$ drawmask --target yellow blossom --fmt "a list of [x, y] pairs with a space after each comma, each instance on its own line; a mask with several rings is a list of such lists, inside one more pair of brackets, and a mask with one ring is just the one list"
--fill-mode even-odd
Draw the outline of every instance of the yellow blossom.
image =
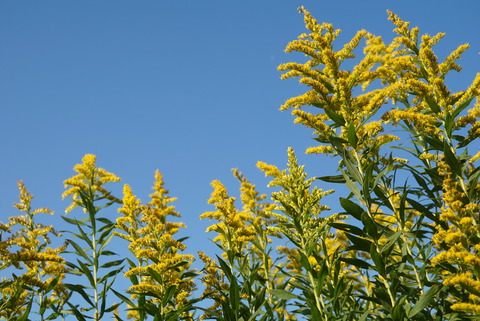
[[62, 194], [62, 198], [66, 198], [70, 196], [72, 200], [72, 204], [66, 208], [66, 212], [69, 212], [78, 206], [83, 206], [81, 194], [84, 193], [88, 193], [97, 197], [111, 198], [108, 191], [102, 185], [109, 182], [118, 182], [122, 180], [113, 174], [106, 171], [102, 168], [98, 168], [96, 165], [96, 156], [91, 154], [86, 154], [82, 159], [83, 164], [78, 164], [74, 166], [74, 169], [78, 174], [64, 181], [65, 188], [69, 188]]

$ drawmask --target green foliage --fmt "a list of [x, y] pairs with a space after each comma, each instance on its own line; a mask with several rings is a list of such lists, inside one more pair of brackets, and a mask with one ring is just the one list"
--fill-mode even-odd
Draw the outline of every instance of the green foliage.
[[66, 282], [65, 287], [82, 297], [86, 306], [69, 302], [70, 309], [66, 311], [74, 315], [79, 320], [102, 320], [106, 314], [115, 310], [120, 304], [110, 304], [107, 297], [117, 276], [122, 270], [123, 259], [115, 260], [109, 259], [117, 254], [107, 248], [114, 235], [115, 223], [108, 218], [99, 216], [99, 212], [121, 201], [111, 196], [103, 187], [103, 183], [119, 181], [120, 179], [96, 166], [96, 158], [92, 155], [85, 155], [83, 164], [75, 166], [78, 175], [65, 181], [65, 185], [71, 188], [64, 193], [63, 197], [72, 196], [73, 204], [66, 210], [70, 210], [79, 205], [88, 216], [82, 219], [61, 217], [76, 229], [76, 233], [70, 232], [71, 238], [67, 239], [68, 243], [74, 249], [65, 253], [73, 254], [76, 260], [67, 261], [68, 273], [81, 277], [83, 281], [74, 284]]
[[[240, 184], [240, 208], [221, 182], [213, 181], [210, 202], [215, 209], [199, 216], [214, 221], [207, 231], [213, 233], [218, 255], [214, 259], [202, 252], [197, 255], [204, 264], [200, 272], [191, 268], [195, 256], [182, 253], [187, 247], [173, 236], [184, 224], [170, 221], [170, 216], [178, 216], [159, 173], [155, 174], [154, 192], [149, 203], [143, 205], [125, 184], [123, 199], [115, 198], [103, 185], [121, 180], [96, 165], [95, 155], [86, 155], [81, 164], [75, 166], [76, 175], [64, 182], [68, 190], [62, 195], [73, 200], [67, 212], [79, 207], [83, 210], [84, 218], [63, 216], [73, 231], [67, 231], [69, 248], [49, 249], [49, 232], [59, 236], [52, 228], [35, 223], [34, 215], [47, 209], [30, 210], [31, 195], [20, 184], [21, 200], [15, 207], [26, 213], [0, 225], [0, 270], [27, 268], [27, 274], [1, 279], [0, 317], [9, 320], [29, 320], [34, 312], [42, 320], [52, 320], [69, 315], [78, 320], [100, 320], [110, 316], [123, 321], [123, 311], [128, 319], [163, 321], [205, 319], [228, 321], [266, 320], [352, 320], [405, 321], [475, 320], [480, 317], [480, 170], [476, 162], [480, 156], [475, 145], [480, 134], [480, 73], [465, 91], [451, 93], [445, 81], [450, 70], [461, 71], [457, 61], [469, 45], [461, 45], [441, 63], [433, 49], [444, 34], [419, 36], [419, 31], [389, 11], [389, 18], [395, 26], [395, 38], [389, 43], [365, 31], [360, 31], [338, 51], [335, 42], [341, 31], [326, 23], [319, 24], [305, 8], [301, 8], [308, 32], [290, 43], [285, 51], [304, 53], [307, 62], [281, 64], [282, 78], [298, 77], [310, 89], [304, 94], [287, 100], [282, 109], [291, 109], [296, 122], [312, 129], [319, 146], [309, 148], [306, 153], [332, 156], [339, 164], [336, 172], [310, 178], [290, 147], [286, 170], [260, 162], [256, 165], [271, 179], [269, 200], [238, 170], [233, 171]], [[123, 259], [117, 257], [110, 244], [115, 236], [127, 241], [131, 257]], [[328, 197], [331, 206], [324, 205], [326, 196], [334, 192], [319, 187], [327, 183], [342, 186], [337, 205]], [[123, 275], [132, 285], [121, 292], [114, 281]], [[113, 220], [106, 217], [116, 205], [120, 214]], [[356, 48], [364, 41], [363, 56], [357, 58]], [[204, 287], [203, 294], [195, 296], [194, 291], [201, 282]], [[327, 214], [331, 207], [341, 213]], [[351, 59], [351, 67], [345, 67], [346, 59]], [[115, 297], [122, 303], [112, 303]]]

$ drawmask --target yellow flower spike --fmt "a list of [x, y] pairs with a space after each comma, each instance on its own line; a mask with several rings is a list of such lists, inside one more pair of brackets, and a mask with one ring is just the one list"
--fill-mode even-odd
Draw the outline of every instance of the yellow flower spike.
[[398, 34], [400, 34], [405, 35], [410, 33], [409, 28], [410, 22], [406, 22], [402, 20], [399, 16], [393, 13], [392, 11], [388, 10], [387, 11], [388, 15], [389, 15], [388, 19], [392, 21], [397, 27], [397, 28], [393, 30]]
[[335, 152], [335, 151], [332, 146], [328, 145], [322, 145], [320, 146], [310, 147], [306, 149], [306, 154], [334, 154]]
[[355, 54], [353, 54], [353, 50], [360, 44], [360, 41], [364, 38], [368, 38], [373, 36], [365, 30], [361, 30], [356, 33], [356, 34], [350, 41], [350, 42], [344, 45], [343, 49], [339, 51], [336, 55], [338, 60], [342, 61], [348, 58], [356, 58]]
[[449, 70], [461, 71], [461, 67], [454, 62], [459, 59], [461, 56], [470, 46], [469, 44], [464, 44], [462, 45], [461, 45], [455, 50], [446, 58], [444, 62], [439, 65], [439, 71], [441, 75], [445, 75]]
[[439, 73], [438, 61], [436, 56], [432, 50], [428, 47], [423, 47], [425, 48], [420, 49], [419, 57], [425, 69], [428, 73], [430, 77], [436, 77]]
[[451, 305], [450, 309], [451, 308], [454, 311], [471, 313], [475, 315], [479, 315], [480, 313], [480, 306], [479, 304], [463, 303], [458, 303]]
[[[18, 187], [20, 192], [19, 203], [12, 204], [25, 214], [15, 217], [10, 217], [7, 224], [0, 224], [0, 228], [3, 232], [0, 242], [0, 270], [11, 267], [25, 272], [12, 278], [4, 277], [2, 281], [10, 286], [0, 288], [0, 293], [6, 303], [18, 291], [18, 295], [12, 305], [6, 305], [0, 313], [0, 317], [6, 316], [18, 318], [22, 314], [30, 300], [40, 300], [46, 303], [44, 308], [50, 309], [53, 303], [47, 299], [52, 297], [59, 303], [66, 298], [66, 289], [62, 282], [66, 269], [64, 259], [59, 255], [65, 250], [66, 245], [61, 246], [53, 249], [47, 246], [51, 243], [50, 235], [61, 235], [51, 227], [36, 223], [36, 215], [42, 213], [53, 215], [53, 211], [45, 208], [32, 209], [31, 204], [33, 197], [28, 191], [23, 183], [19, 180]], [[55, 286], [47, 287], [56, 276], [60, 278]]]
[[[471, 99], [480, 95], [480, 72], [478, 73], [477, 73], [475, 78], [469, 88], [465, 91], [461, 97], [457, 102], [456, 105], [459, 106], [465, 103]], [[477, 100], [477, 106], [479, 103], [477, 98]]]
[[[173, 303], [163, 308], [166, 313], [174, 309], [180, 309], [188, 303], [191, 292], [196, 288], [192, 278], [183, 276], [194, 271], [190, 268], [194, 260], [194, 256], [178, 253], [186, 249], [185, 245], [173, 237], [180, 229], [185, 227], [184, 223], [168, 221], [170, 216], [181, 216], [171, 204], [177, 199], [169, 196], [169, 191], [165, 188], [162, 174], [157, 170], [152, 188], [154, 192], [150, 195], [151, 199], [148, 204], [142, 205], [140, 201], [133, 193], [129, 185], [124, 185], [123, 207], [118, 210], [124, 216], [117, 219], [117, 228], [125, 233], [117, 233], [117, 235], [130, 241], [129, 249], [138, 261], [137, 266], [131, 268], [125, 273], [125, 277], [137, 277], [138, 283], [131, 286], [129, 290], [134, 292], [143, 293], [151, 292], [160, 297], [164, 296], [167, 289], [173, 285], [177, 286], [176, 291], [172, 299]], [[163, 283], [160, 283], [150, 275], [149, 268], [162, 275]], [[151, 299], [151, 303], [157, 305], [161, 303], [156, 299]], [[132, 299], [138, 299], [140, 294], [133, 294]], [[179, 263], [183, 264], [175, 268]]]
[[83, 164], [78, 164], [74, 166], [74, 169], [78, 174], [64, 181], [65, 188], [69, 188], [62, 194], [62, 198], [64, 199], [70, 196], [72, 200], [72, 204], [69, 205], [65, 211], [68, 213], [78, 206], [82, 206], [80, 193], [88, 193], [94, 195], [97, 197], [107, 197], [108, 192], [102, 185], [109, 182], [118, 182], [122, 180], [115, 175], [104, 170], [104, 169], [96, 167], [96, 156], [91, 154], [86, 154], [82, 159]]
[[257, 163], [257, 167], [263, 171], [264, 171], [265, 175], [268, 176], [277, 177], [281, 175], [281, 173], [279, 169], [275, 166], [273, 165], [269, 165], [263, 162], [259, 161]]

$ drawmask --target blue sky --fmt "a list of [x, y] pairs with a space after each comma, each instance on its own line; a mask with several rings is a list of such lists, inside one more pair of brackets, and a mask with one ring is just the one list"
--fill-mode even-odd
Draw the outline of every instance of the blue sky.
[[[189, 252], [214, 248], [204, 231], [209, 222], [200, 222], [197, 216], [213, 208], [206, 203], [211, 192], [210, 181], [218, 178], [236, 195], [237, 184], [229, 169], [238, 168], [264, 191], [266, 180], [254, 165], [259, 160], [285, 167], [287, 147], [294, 146], [301, 163], [307, 164], [307, 172], [315, 176], [330, 175], [337, 165], [335, 160], [302, 154], [306, 147], [314, 145], [310, 131], [293, 124], [289, 113], [277, 110], [287, 98], [303, 93], [304, 89], [292, 80], [280, 80], [276, 67], [281, 63], [301, 58], [283, 53], [286, 44], [304, 31], [303, 17], [295, 9], [302, 4], [320, 21], [330, 22], [344, 31], [340, 40], [346, 39], [362, 28], [390, 40], [393, 26], [387, 19], [386, 9], [390, 9], [426, 33], [447, 32], [438, 49], [441, 55], [468, 41], [472, 46], [460, 62], [465, 70], [453, 78], [452, 89], [460, 90], [469, 84], [480, 67], [480, 18], [480, 3], [476, 1], [451, 2], [447, 1], [294, 1], [290, 0], [198, 1], [90, 1], [0, 1], [0, 221], [4, 222], [18, 211], [10, 205], [19, 197], [15, 181], [22, 180], [35, 196], [33, 207], [49, 207], [60, 216], [69, 202], [61, 200], [63, 180], [73, 175], [72, 167], [87, 153], [97, 154], [99, 165], [123, 178], [143, 201], [147, 202], [155, 168], [162, 172], [171, 195], [180, 198], [175, 204], [188, 228], [185, 234], [190, 236]], [[120, 196], [122, 184], [110, 186]], [[60, 222], [58, 217], [44, 219], [54, 225]]]

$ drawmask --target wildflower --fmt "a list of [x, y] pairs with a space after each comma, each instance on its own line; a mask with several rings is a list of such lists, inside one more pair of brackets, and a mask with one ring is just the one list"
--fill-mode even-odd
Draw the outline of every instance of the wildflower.
[[43, 319], [45, 311], [52, 308], [55, 301], [61, 305], [66, 301], [67, 291], [62, 281], [66, 272], [66, 261], [59, 255], [65, 250], [66, 245], [55, 248], [48, 247], [51, 243], [50, 236], [61, 236], [53, 227], [37, 223], [36, 215], [44, 213], [53, 216], [54, 212], [47, 208], [32, 209], [31, 204], [33, 197], [27, 190], [22, 181], [17, 183], [20, 192], [19, 201], [13, 205], [25, 214], [23, 215], [9, 218], [8, 224], [0, 224], [0, 228], [8, 237], [0, 239], [0, 271], [12, 266], [19, 270], [26, 269], [25, 273], [1, 280], [5, 286], [0, 289], [4, 303], [19, 294], [11, 306], [5, 306], [0, 312], [0, 316], [8, 319], [20, 316], [26, 308], [28, 302], [34, 298], [38, 300], [46, 302], [43, 309], [39, 311]]
[[[135, 196], [128, 185], [124, 186], [123, 206], [118, 211], [124, 215], [116, 219], [116, 225], [119, 230], [116, 235], [129, 241], [129, 249], [138, 261], [138, 265], [132, 267], [123, 275], [127, 278], [136, 280], [129, 290], [132, 294], [132, 300], [142, 295], [154, 297], [147, 301], [158, 306], [161, 302], [158, 298], [164, 297], [171, 286], [175, 286], [175, 292], [172, 298], [172, 304], [164, 308], [163, 313], [176, 309], [179, 310], [189, 305], [189, 298], [195, 287], [191, 274], [195, 274], [191, 267], [194, 260], [194, 256], [178, 253], [186, 248], [185, 244], [173, 238], [179, 229], [186, 226], [182, 223], [168, 221], [169, 216], [181, 216], [170, 204], [177, 199], [168, 195], [169, 191], [164, 188], [163, 176], [156, 170], [153, 192], [150, 196], [151, 200], [148, 204], [142, 205], [140, 200]], [[161, 275], [161, 282], [156, 276]]]
[[68, 213], [78, 206], [83, 206], [82, 197], [82, 193], [87, 193], [95, 198], [104, 199], [108, 199], [112, 201], [119, 201], [111, 195], [103, 186], [105, 183], [112, 182], [118, 182], [122, 180], [115, 175], [106, 171], [102, 168], [98, 168], [96, 165], [96, 155], [88, 154], [82, 158], [82, 164], [75, 165], [74, 169], [78, 174], [64, 181], [65, 188], [69, 188], [62, 194], [62, 198], [64, 199], [70, 196], [72, 200], [72, 204], [65, 210]]

